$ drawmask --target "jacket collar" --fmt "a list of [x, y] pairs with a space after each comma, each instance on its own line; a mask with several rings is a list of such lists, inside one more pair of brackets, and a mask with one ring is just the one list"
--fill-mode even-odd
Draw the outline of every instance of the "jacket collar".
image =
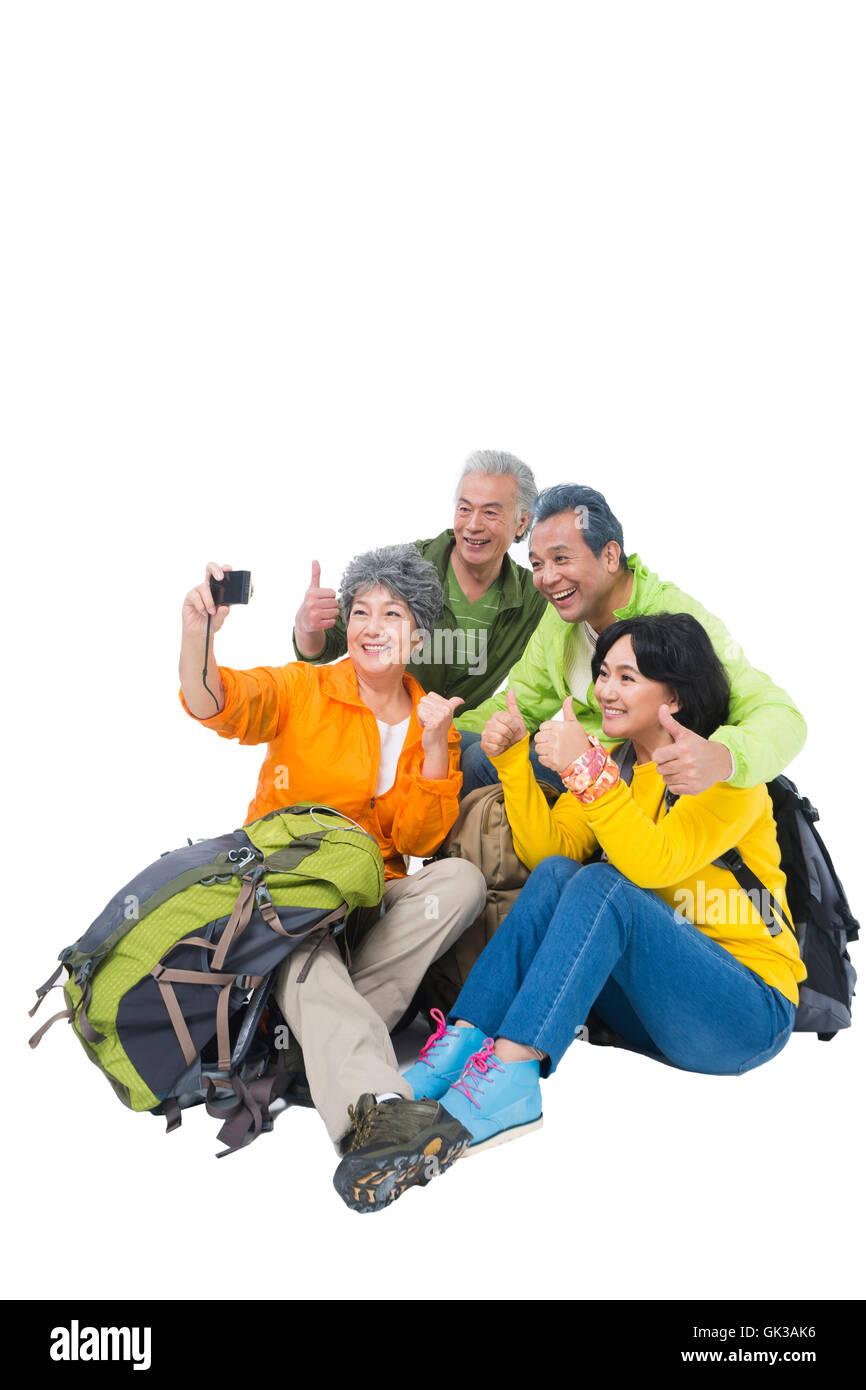
[[[330, 697], [344, 704], [361, 708], [374, 715], [359, 695], [357, 676], [351, 659], [347, 657], [335, 664], [321, 667], [320, 689]], [[417, 680], [404, 670], [403, 683], [412, 700], [412, 710], [411, 725], [420, 730], [415, 713], [418, 704], [425, 692]]]
[[[449, 528], [432, 540], [425, 543], [424, 556], [436, 567], [440, 580], [444, 588], [449, 562], [455, 541], [454, 528]], [[507, 552], [503, 559], [501, 570], [502, 587], [500, 602], [500, 609], [522, 607], [524, 600], [519, 580], [518, 567]]]
[[645, 590], [650, 573], [647, 567], [640, 559], [639, 554], [635, 553], [627, 557], [627, 565], [634, 575], [631, 596], [629, 602], [626, 606], [614, 610], [615, 619], [625, 619], [644, 613], [644, 608], [641, 600]]

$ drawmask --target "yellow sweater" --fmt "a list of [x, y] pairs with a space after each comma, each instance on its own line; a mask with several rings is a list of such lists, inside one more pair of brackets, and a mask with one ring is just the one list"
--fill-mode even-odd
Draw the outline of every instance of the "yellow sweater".
[[798, 998], [797, 984], [806, 974], [794, 935], [785, 924], [779, 934], [771, 937], [761, 915], [729, 871], [713, 866], [713, 860], [735, 846], [748, 866], [789, 915], [771, 802], [765, 785], [740, 789], [720, 782], [696, 796], [681, 796], [668, 812], [664, 800], [665, 785], [653, 762], [636, 765], [630, 787], [620, 780], [593, 803], [585, 805], [568, 791], [550, 808], [535, 779], [528, 756], [529, 736], [494, 760], [504, 789], [505, 803], [518, 857], [531, 869], [552, 854], [584, 861], [600, 847], [612, 865], [637, 886], [655, 891], [659, 897], [796, 1005]]

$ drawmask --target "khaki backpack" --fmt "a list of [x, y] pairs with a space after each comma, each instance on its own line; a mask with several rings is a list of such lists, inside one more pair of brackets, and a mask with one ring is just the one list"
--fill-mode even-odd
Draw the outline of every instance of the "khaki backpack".
[[[434, 858], [455, 857], [465, 859], [477, 866], [484, 875], [488, 888], [486, 904], [481, 914], [446, 953], [430, 966], [413, 1001], [411, 1017], [419, 1009], [426, 1012], [435, 1007], [448, 1014], [474, 963], [507, 915], [531, 872], [516, 855], [510, 824], [507, 819], [502, 784], [497, 783], [471, 791], [462, 802], [458, 819]], [[551, 805], [562, 795], [548, 784], [540, 781], [539, 785]]]

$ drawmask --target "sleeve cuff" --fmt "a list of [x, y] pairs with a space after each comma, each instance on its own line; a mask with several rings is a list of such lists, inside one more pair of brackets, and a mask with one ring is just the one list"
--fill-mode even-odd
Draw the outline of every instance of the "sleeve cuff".
[[324, 633], [325, 641], [322, 650], [317, 656], [311, 657], [305, 656], [300, 650], [297, 643], [294, 628], [292, 629], [292, 642], [294, 651], [297, 661], [313, 665], [318, 664], [326, 664], [330, 659], [328, 652], [328, 644], [327, 631]]
[[736, 756], [728, 744], [718, 738], [711, 736], [710, 741], [725, 749], [729, 754], [731, 765], [730, 770], [726, 777], [720, 778], [719, 781], [724, 781], [733, 784], [738, 772], [738, 766]]
[[523, 764], [528, 758], [530, 736], [528, 732], [519, 742], [513, 745], [501, 754], [489, 759], [499, 771], [507, 773]]
[[459, 772], [455, 775], [451, 775], [441, 779], [423, 778], [419, 772], [416, 778], [417, 786], [423, 790], [435, 795], [440, 798], [445, 798], [458, 795], [462, 784], [462, 773]]

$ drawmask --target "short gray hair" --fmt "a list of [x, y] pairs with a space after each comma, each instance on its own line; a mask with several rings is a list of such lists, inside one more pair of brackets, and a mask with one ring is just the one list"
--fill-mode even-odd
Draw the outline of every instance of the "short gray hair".
[[351, 560], [342, 577], [339, 598], [343, 620], [347, 624], [355, 600], [376, 586], [384, 587], [393, 597], [406, 603], [412, 613], [416, 629], [430, 631], [444, 609], [443, 591], [435, 566], [422, 557], [414, 545], [402, 544], [368, 551]]
[[[525, 511], [531, 510], [538, 491], [533, 472], [527, 465], [514, 455], [506, 452], [494, 450], [478, 450], [471, 454], [466, 460], [460, 475], [460, 482], [468, 474], [511, 476], [516, 480], [518, 497], [517, 510], [518, 516]], [[517, 539], [524, 539], [526, 532]]]

